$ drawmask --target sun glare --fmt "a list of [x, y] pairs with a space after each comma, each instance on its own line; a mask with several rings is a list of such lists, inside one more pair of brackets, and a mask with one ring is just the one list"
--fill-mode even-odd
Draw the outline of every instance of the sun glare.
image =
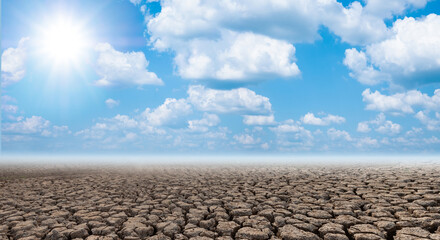
[[40, 41], [41, 45], [41, 49], [45, 57], [55, 65], [75, 64], [79, 62], [81, 58], [86, 52], [87, 40], [84, 29], [82, 29], [80, 25], [76, 25], [65, 19], [57, 19], [54, 22], [47, 25], [42, 32]]

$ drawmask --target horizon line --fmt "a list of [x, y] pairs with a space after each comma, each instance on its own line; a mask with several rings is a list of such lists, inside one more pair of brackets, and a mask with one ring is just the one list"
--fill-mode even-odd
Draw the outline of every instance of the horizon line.
[[338, 164], [348, 165], [359, 164], [373, 164], [377, 165], [402, 164], [440, 164], [440, 154], [283, 154], [269, 154], [265, 155], [259, 154], [161, 154], [46, 154], [17, 154], [7, 154], [1, 153], [0, 165], [29, 164], [40, 165], [69, 164], [94, 165], [98, 164], [122, 165], [167, 165], [171, 164], [176, 165], [194, 164], [209, 165], [248, 164], [286, 164], [309, 165], [323, 164], [327, 165]]

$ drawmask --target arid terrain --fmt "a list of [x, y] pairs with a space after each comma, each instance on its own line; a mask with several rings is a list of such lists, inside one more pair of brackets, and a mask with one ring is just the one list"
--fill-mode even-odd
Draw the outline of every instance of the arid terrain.
[[407, 166], [307, 167], [292, 166], [268, 167], [261, 166], [197, 167], [139, 167], [130, 169], [111, 167], [104, 168], [40, 167], [13, 167], [3, 166], [0, 170], [0, 239], [289, 239], [308, 240], [323, 239], [327, 240], [422, 239], [440, 239], [440, 166], [411, 167]]

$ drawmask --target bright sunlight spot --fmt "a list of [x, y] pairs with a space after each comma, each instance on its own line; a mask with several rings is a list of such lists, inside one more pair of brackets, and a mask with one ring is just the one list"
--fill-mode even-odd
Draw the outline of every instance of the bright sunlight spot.
[[40, 40], [41, 46], [40, 46], [43, 53], [46, 57], [56, 65], [63, 64], [76, 64], [81, 58], [85, 53], [87, 45], [87, 40], [83, 30], [80, 25], [76, 25], [66, 19], [57, 19], [52, 23], [48, 24], [44, 29]]

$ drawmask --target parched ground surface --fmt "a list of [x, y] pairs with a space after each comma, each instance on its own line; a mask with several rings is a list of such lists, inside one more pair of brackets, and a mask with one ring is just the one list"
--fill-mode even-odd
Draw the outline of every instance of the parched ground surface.
[[127, 169], [107, 168], [103, 169], [69, 168], [23, 168], [0, 167], [0, 239], [292, 239], [307, 240], [324, 239], [328, 240], [421, 239], [440, 239], [440, 170], [439, 166], [411, 167], [298, 167], [293, 166], [267, 167], [258, 166], [244, 167], [167, 167]]

